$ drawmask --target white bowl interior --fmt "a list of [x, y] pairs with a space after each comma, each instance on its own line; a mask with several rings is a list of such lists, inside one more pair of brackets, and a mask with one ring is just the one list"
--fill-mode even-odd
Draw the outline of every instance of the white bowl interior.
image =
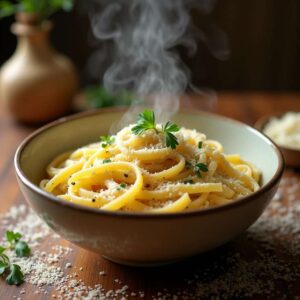
[[[59, 124], [49, 128], [34, 137], [27, 145], [22, 152], [20, 162], [21, 168], [27, 178], [37, 185], [45, 175], [45, 169], [47, 164], [57, 155], [65, 151], [72, 150], [89, 143], [98, 141], [100, 136], [109, 133], [111, 125], [119, 120], [122, 114], [119, 112], [100, 112], [93, 115], [86, 115], [80, 118], [70, 120], [65, 123], [63, 118]], [[279, 166], [279, 161], [275, 146], [265, 137], [257, 131], [243, 124], [215, 115], [203, 113], [193, 113], [184, 112], [176, 114], [173, 119], [176, 123], [187, 128], [193, 128], [206, 134], [209, 139], [216, 139], [222, 143], [227, 154], [239, 154], [245, 159], [255, 164], [262, 172], [262, 185], [266, 184], [274, 175]]]

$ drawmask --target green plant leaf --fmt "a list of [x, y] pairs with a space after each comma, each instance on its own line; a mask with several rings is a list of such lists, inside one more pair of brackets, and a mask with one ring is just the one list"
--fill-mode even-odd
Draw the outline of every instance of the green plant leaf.
[[68, 12], [71, 11], [74, 5], [74, 1], [72, 0], [63, 0], [62, 3], [61, 7], [62, 7], [63, 10]]
[[170, 132], [165, 132], [166, 142], [166, 146], [168, 147], [172, 147], [170, 148], [175, 149], [177, 147], [178, 143], [177, 138]]
[[3, 262], [0, 262], [0, 275], [2, 275], [5, 271], [8, 266], [8, 265]]
[[23, 241], [18, 241], [15, 246], [15, 251], [17, 256], [20, 257], [29, 256], [30, 254], [30, 249], [27, 243]]
[[137, 119], [137, 123], [131, 130], [134, 134], [139, 135], [144, 133], [145, 131], [153, 129], [154, 130], [157, 132], [156, 127], [155, 119], [155, 115], [153, 111], [145, 109], [143, 112], [138, 114]]
[[194, 171], [198, 177], [202, 177], [201, 172], [208, 172], [208, 166], [206, 164], [202, 163], [197, 163], [194, 167]]
[[103, 164], [112, 162], [111, 159], [104, 159], [102, 162]]
[[21, 270], [20, 266], [16, 264], [11, 264], [9, 268], [10, 272], [6, 278], [7, 283], [10, 285], [17, 285], [21, 284], [24, 280], [24, 275]]
[[100, 139], [101, 143], [102, 141], [101, 145], [104, 149], [105, 148], [109, 145], [113, 144], [115, 142], [115, 138], [111, 136], [107, 135], [108, 136], [101, 136]]
[[121, 188], [125, 189], [127, 185], [126, 183], [121, 183], [120, 186]]
[[9, 265], [9, 258], [6, 254], [2, 253], [0, 256], [0, 261], [7, 265]]
[[6, 231], [6, 238], [9, 243], [15, 243], [19, 241], [19, 239], [23, 236], [20, 233], [11, 231]]
[[0, 1], [0, 18], [7, 17], [16, 13], [17, 11], [17, 6], [16, 6], [9, 1]]
[[166, 132], [178, 132], [180, 129], [180, 127], [176, 124], [169, 121], [163, 126], [163, 131]]
[[86, 88], [85, 92], [87, 103], [91, 106], [95, 108], [109, 107], [116, 106], [127, 106], [134, 102], [138, 103], [142, 101], [138, 101], [133, 93], [129, 91], [125, 91], [114, 93], [112, 93], [106, 89], [102, 86], [90, 86]]

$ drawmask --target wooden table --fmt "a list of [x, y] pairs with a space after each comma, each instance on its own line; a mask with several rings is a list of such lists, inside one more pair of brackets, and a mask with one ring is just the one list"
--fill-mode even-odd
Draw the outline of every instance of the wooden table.
[[[85, 284], [92, 286], [101, 283], [105, 289], [116, 289], [121, 285], [114, 280], [119, 278], [123, 283], [128, 285], [131, 291], [143, 291], [146, 299], [151, 299], [165, 289], [173, 291], [183, 288], [191, 292], [196, 283], [188, 280], [196, 269], [201, 272], [205, 265], [213, 264], [221, 255], [225, 256], [232, 251], [237, 251], [243, 254], [246, 260], [255, 261], [256, 257], [256, 249], [258, 241], [249, 241], [244, 234], [240, 238], [217, 250], [172, 266], [148, 269], [138, 269], [121, 266], [107, 261], [99, 256], [79, 248], [62, 239], [45, 240], [40, 244], [39, 248], [48, 252], [54, 244], [66, 246], [74, 250], [59, 262], [64, 272], [72, 274], [76, 271], [78, 274], [77, 279], [82, 279]], [[227, 93], [218, 94], [218, 101], [214, 103], [212, 108], [215, 112], [247, 123], [252, 124], [262, 115], [272, 112], [286, 110], [300, 110], [300, 94], [258, 93]], [[15, 177], [13, 163], [13, 157], [18, 144], [36, 128], [23, 126], [12, 121], [1, 107], [0, 116], [0, 192], [1, 198], [0, 213], [4, 213], [9, 210], [12, 205], [18, 205], [24, 203], [24, 199], [18, 187]], [[38, 291], [37, 287], [29, 283], [25, 283], [18, 287], [7, 285], [4, 280], [0, 280], [0, 300], [13, 299], [19, 297], [23, 299], [46, 299], [58, 296], [57, 287], [49, 285], [44, 287], [44, 292]], [[300, 281], [298, 276], [294, 282], [288, 284], [281, 280], [275, 283], [275, 290], [270, 299], [296, 299], [300, 294]], [[190, 101], [185, 101], [181, 106], [201, 109], [202, 103], [198, 97], [192, 97]], [[284, 174], [285, 178], [293, 178], [295, 185], [300, 184], [300, 175], [295, 170], [287, 169]], [[283, 253], [280, 258], [295, 265], [300, 275], [299, 258]], [[266, 295], [253, 295], [252, 299], [266, 299]], [[3, 237], [7, 225], [1, 225], [0, 232]], [[73, 267], [66, 269], [65, 267], [66, 262], [70, 262]], [[106, 276], [100, 276], [99, 271], [105, 271]], [[288, 196], [283, 188], [283, 199]], [[225, 294], [221, 291], [219, 296], [221, 300]], [[266, 282], [274, 280], [272, 278], [265, 278]], [[210, 299], [208, 294], [201, 299]], [[181, 294], [176, 299], [184, 299]], [[290, 271], [282, 269], [282, 273]], [[131, 296], [132, 300], [139, 298]], [[295, 243], [300, 243], [299, 238]], [[216, 270], [216, 277], [219, 270]]]

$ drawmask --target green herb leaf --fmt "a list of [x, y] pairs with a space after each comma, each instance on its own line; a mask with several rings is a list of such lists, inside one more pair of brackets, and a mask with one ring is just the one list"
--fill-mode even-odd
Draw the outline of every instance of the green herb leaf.
[[176, 124], [169, 121], [163, 126], [163, 132], [178, 132], [180, 129], [180, 127]]
[[155, 125], [155, 115], [153, 111], [145, 109], [143, 113], [138, 114], [137, 121], [137, 123], [142, 123], [150, 127]]
[[175, 135], [172, 134], [172, 132], [176, 132], [180, 130], [180, 127], [176, 124], [169, 121], [163, 126], [162, 130], [165, 135], [166, 139], [166, 143], [167, 147], [172, 147], [170, 148], [175, 149], [178, 144], [178, 141]]
[[0, 1], [0, 18], [7, 17], [14, 14], [18, 11], [17, 9], [17, 5], [15, 5], [9, 1]]
[[[45, 19], [56, 12], [61, 9], [65, 11], [69, 11], [73, 8], [74, 0], [20, 0], [18, 1], [0, 1], [0, 18], [4, 17], [20, 12], [33, 13], [39, 15], [41, 20]], [[15, 4], [10, 2], [18, 2]]]
[[178, 144], [178, 141], [176, 137], [170, 132], [165, 132], [166, 142], [166, 146], [168, 147], [172, 147], [170, 148], [175, 149]]
[[124, 189], [124, 187], [125, 189], [127, 185], [126, 184], [126, 183], [122, 183], [121, 182], [120, 187]]
[[112, 162], [111, 159], [104, 159], [103, 162], [103, 164]]
[[0, 246], [0, 275], [2, 275], [9, 270], [9, 274], [6, 278], [7, 283], [11, 285], [18, 285], [22, 283], [24, 279], [24, 276], [19, 265], [15, 264], [11, 264], [9, 257], [5, 253], [6, 250], [15, 250], [16, 255], [20, 257], [28, 256], [30, 253], [30, 248], [26, 242], [19, 240], [22, 236], [20, 233], [11, 231], [6, 231], [6, 239], [10, 246], [6, 247]]
[[86, 88], [85, 91], [87, 105], [90, 107], [97, 108], [109, 107], [116, 106], [127, 106], [133, 103], [136, 104], [141, 103], [142, 105], [142, 99], [137, 99], [135, 95], [135, 94], [130, 91], [125, 90], [120, 92], [115, 92], [113, 93], [102, 86], [97, 85], [93, 85]]
[[74, 3], [74, 1], [72, 0], [61, 0], [61, 6], [64, 11], [68, 12], [72, 10]]
[[24, 275], [21, 270], [20, 266], [16, 264], [13, 264], [9, 266], [10, 272], [6, 278], [7, 283], [10, 285], [17, 285], [21, 284], [24, 280]]
[[144, 133], [145, 131], [153, 129], [154, 130], [157, 132], [155, 120], [155, 115], [153, 111], [145, 109], [143, 113], [138, 114], [137, 120], [137, 124], [130, 130], [136, 135], [139, 135]]
[[200, 141], [198, 143], [198, 148], [201, 149], [203, 145], [203, 143], [204, 142]]
[[208, 170], [208, 168], [206, 164], [202, 163], [198, 163], [194, 166], [194, 170], [197, 176], [200, 177], [201, 177], [201, 171], [203, 172], [207, 172]]
[[3, 253], [0, 255], [0, 261], [5, 264], [8, 265], [9, 265], [9, 259], [7, 255]]
[[0, 246], [0, 256], [6, 249], [6, 248], [2, 246]]
[[7, 240], [10, 244], [18, 242], [19, 240], [22, 236], [20, 233], [16, 232], [16, 233], [12, 231], [6, 231], [6, 238]]
[[101, 136], [100, 139], [102, 143], [101, 144], [102, 147], [105, 148], [109, 145], [113, 144], [115, 141], [115, 137], [111, 136]]
[[23, 241], [18, 241], [15, 246], [15, 251], [17, 256], [20, 257], [29, 256], [30, 254], [30, 249], [27, 243]]
[[0, 262], [0, 275], [2, 275], [5, 271], [8, 266], [8, 265], [3, 262]]
[[153, 111], [149, 110], [143, 110], [145, 111], [139, 114], [137, 119], [137, 123], [131, 130], [134, 134], [139, 135], [144, 133], [145, 131], [150, 130], [154, 130], [157, 134], [161, 133], [165, 135], [166, 145], [168, 147], [172, 147], [170, 148], [175, 149], [178, 144], [178, 142], [177, 137], [173, 134], [172, 133], [180, 130], [180, 127], [176, 124], [169, 121], [164, 125], [163, 124], [162, 128], [160, 132], [156, 127], [157, 126], [155, 122], [155, 115]]

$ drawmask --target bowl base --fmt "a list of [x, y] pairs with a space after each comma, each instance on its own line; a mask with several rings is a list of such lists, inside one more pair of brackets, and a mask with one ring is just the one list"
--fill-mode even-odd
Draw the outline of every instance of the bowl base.
[[111, 258], [112, 257], [102, 255], [103, 259], [104, 257], [105, 259], [115, 263], [127, 266], [136, 267], [158, 267], [173, 264], [181, 261], [185, 259], [183, 258], [179, 259], [175, 259], [171, 260], [153, 262], [145, 261], [131, 261], [119, 259]]

